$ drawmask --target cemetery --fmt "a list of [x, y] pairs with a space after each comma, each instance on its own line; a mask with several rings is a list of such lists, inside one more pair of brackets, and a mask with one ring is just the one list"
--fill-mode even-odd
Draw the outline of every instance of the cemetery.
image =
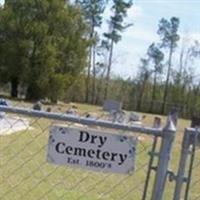
[[0, 200], [188, 200], [200, 200], [200, 67], [200, 44], [199, 13], [200, 1], [194, 0], [189, 1], [137, 0], [113, 0], [109, 1], [99, 0], [79, 0], [73, 1], [61, 0], [0, 0]]

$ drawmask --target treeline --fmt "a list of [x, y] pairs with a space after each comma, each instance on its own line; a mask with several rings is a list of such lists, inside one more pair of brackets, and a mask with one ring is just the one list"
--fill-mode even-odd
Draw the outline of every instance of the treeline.
[[[4, 5], [0, 9], [0, 81], [2, 86], [9, 83], [10, 87], [10, 95], [15, 98], [23, 96], [23, 98], [30, 100], [48, 99], [54, 103], [58, 100], [75, 101], [94, 104], [101, 105], [105, 99], [113, 99], [122, 101], [125, 109], [147, 112], [165, 114], [174, 106], [178, 107], [183, 116], [188, 117], [199, 112], [200, 102], [200, 83], [196, 74], [200, 52], [200, 44], [195, 39], [194, 41], [181, 38], [179, 31], [180, 20], [174, 16], [170, 19], [161, 19], [158, 24], [157, 33], [160, 39], [159, 41], [153, 41], [146, 51], [138, 66], [137, 74], [127, 79], [120, 77], [114, 77], [111, 73], [114, 64], [113, 57], [116, 44], [119, 43], [123, 36], [123, 32], [134, 24], [126, 22], [128, 10], [133, 6], [132, 1], [116, 0], [78, 0], [71, 2], [63, 0], [44, 0], [40, 1], [36, 0], [6, 0]], [[106, 24], [104, 18], [106, 10], [109, 10], [110, 16], [106, 20]]]
[[[113, 77], [109, 80], [108, 95], [105, 97], [116, 100], [122, 101], [125, 109], [146, 112], [162, 114], [167, 114], [173, 107], [177, 108], [182, 116], [189, 117], [200, 114], [200, 73], [197, 75], [200, 55], [200, 44], [196, 39], [181, 38], [179, 34], [179, 18], [173, 17], [168, 20], [163, 18], [159, 21], [157, 33], [160, 39], [158, 42], [154, 42], [148, 47], [146, 52], [140, 62], [137, 75], [133, 78], [124, 79], [120, 77]], [[73, 101], [79, 101], [92, 103], [101, 105], [105, 99], [104, 90], [107, 86], [107, 80], [104, 74], [107, 68], [106, 62], [100, 64], [103, 70], [99, 70], [100, 73], [95, 78], [96, 88], [89, 91], [87, 98], [84, 100], [85, 93], [83, 92], [87, 91], [88, 77], [82, 76], [68, 91], [67, 99], [71, 99]], [[92, 80], [89, 79], [89, 82], [92, 86]], [[86, 83], [83, 81], [86, 77]]]
[[[154, 85], [152, 79], [148, 80], [145, 85], [145, 89], [143, 90], [142, 99], [141, 96], [141, 87], [143, 87], [142, 82], [138, 79], [129, 79], [125, 80], [119, 77], [115, 77], [115, 79], [110, 81], [109, 94], [108, 98], [117, 100], [123, 102], [123, 108], [129, 110], [150, 113], [162, 114], [163, 99], [165, 83], [161, 82], [157, 84], [156, 95], [155, 99], [152, 102], [152, 94]], [[168, 96], [165, 108], [165, 114], [169, 113], [170, 110], [175, 107], [179, 109], [180, 115], [187, 118], [195, 115], [199, 115], [200, 111], [200, 86], [195, 84], [189, 80], [183, 84], [176, 84], [171, 82], [169, 86], [169, 96]], [[86, 86], [84, 77], [82, 76], [76, 84], [72, 85], [66, 93], [65, 100], [68, 101], [78, 102], [85, 103], [85, 90]], [[94, 104], [102, 106], [104, 100], [102, 94], [103, 96], [103, 91], [101, 88], [98, 92], [97, 97]], [[98, 79], [97, 82], [97, 87], [99, 88], [103, 87], [102, 84], [103, 81]]]

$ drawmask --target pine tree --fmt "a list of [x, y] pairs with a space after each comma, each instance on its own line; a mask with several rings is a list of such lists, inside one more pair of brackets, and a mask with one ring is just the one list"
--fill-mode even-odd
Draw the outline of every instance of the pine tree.
[[113, 4], [112, 8], [113, 16], [111, 16], [109, 23], [109, 31], [106, 33], [104, 33], [105, 40], [102, 43], [102, 44], [108, 51], [108, 58], [107, 71], [105, 83], [104, 100], [107, 99], [108, 95], [108, 91], [110, 76], [112, 64], [113, 52], [114, 48], [114, 44], [116, 44], [121, 40], [122, 36], [121, 37], [121, 32], [128, 28], [128, 27], [132, 25], [133, 24], [126, 24], [124, 23], [124, 19], [127, 15], [127, 11], [132, 5], [132, 1], [127, 2], [123, 0], [113, 0]]
[[172, 65], [172, 57], [176, 47], [177, 47], [177, 42], [179, 41], [180, 37], [178, 34], [179, 23], [180, 23], [178, 18], [174, 17], [172, 17], [169, 21], [163, 18], [160, 20], [158, 32], [161, 38], [161, 47], [166, 48], [169, 50], [168, 63], [168, 68], [167, 73], [165, 86], [164, 91], [162, 108], [161, 113], [164, 113], [167, 101], [169, 85], [171, 71]]
[[149, 57], [149, 58], [153, 63], [154, 68], [153, 71], [154, 75], [153, 82], [153, 88], [151, 101], [149, 111], [152, 112], [154, 107], [154, 103], [156, 96], [156, 92], [157, 80], [158, 74], [161, 74], [163, 69], [163, 64], [161, 62], [163, 61], [164, 57], [164, 55], [157, 45], [154, 43], [152, 43], [149, 47], [147, 53], [147, 54]]
[[[88, 25], [89, 29], [89, 33], [88, 37], [90, 41], [89, 52], [88, 65], [87, 69], [86, 88], [86, 92], [85, 101], [88, 102], [90, 98], [89, 98], [91, 93], [92, 99], [91, 101], [94, 103], [95, 90], [96, 86], [95, 87], [96, 73], [96, 48], [99, 38], [99, 37], [98, 33], [96, 29], [100, 27], [101, 27], [102, 21], [102, 17], [106, 5], [106, 1], [104, 0], [77, 0], [76, 3], [82, 10], [84, 14], [84, 17]], [[91, 70], [93, 75], [92, 83], [92, 87], [91, 86]], [[92, 88], [91, 92], [90, 88]]]

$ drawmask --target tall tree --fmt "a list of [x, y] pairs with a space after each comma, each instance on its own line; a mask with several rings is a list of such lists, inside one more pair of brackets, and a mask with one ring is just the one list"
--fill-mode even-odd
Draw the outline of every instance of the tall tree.
[[11, 82], [12, 87], [11, 95], [16, 97], [18, 85], [22, 83], [27, 86], [27, 90], [26, 97], [29, 99], [36, 99], [48, 97], [53, 101], [57, 101], [57, 99], [72, 82], [77, 75], [82, 71], [86, 63], [88, 42], [85, 36], [87, 32], [86, 26], [82, 19], [82, 16], [78, 9], [71, 5], [64, 5], [64, 1], [50, 0], [36, 1], [38, 0], [20, 0], [16, 1], [8, 1], [0, 13], [0, 51], [2, 59], [0, 69], [0, 73], [5, 82]]
[[104, 50], [106, 50], [100, 46], [100, 49], [99, 47], [97, 53], [99, 61], [96, 63], [96, 67], [95, 71], [96, 75], [96, 80], [98, 80], [96, 86], [95, 103], [98, 104], [102, 104], [103, 98], [103, 91], [104, 87], [102, 86], [104, 86], [103, 82], [104, 84], [104, 79], [106, 71], [106, 64], [107, 60], [106, 53]]
[[164, 58], [164, 54], [163, 53], [155, 43], [152, 43], [149, 47], [147, 52], [147, 56], [148, 54], [150, 60], [152, 60], [154, 67], [153, 71], [154, 75], [153, 82], [153, 88], [151, 101], [149, 111], [152, 112], [154, 107], [154, 103], [156, 96], [156, 92], [157, 80], [158, 74], [161, 74], [163, 69], [163, 65], [162, 62]]
[[149, 67], [149, 59], [147, 58], [148, 59], [144, 58], [140, 58], [141, 64], [139, 68], [138, 81], [137, 89], [138, 88], [139, 88], [137, 98], [137, 108], [135, 108], [139, 111], [141, 110], [142, 102], [143, 102], [143, 98], [145, 93], [145, 89], [147, 85], [147, 83], [152, 73], [152, 71]]
[[124, 23], [124, 19], [127, 15], [127, 11], [132, 5], [132, 0], [131, 0], [128, 2], [127, 2], [123, 0], [113, 0], [113, 4], [112, 9], [113, 14], [110, 19], [109, 24], [109, 28], [111, 29], [107, 32], [109, 33], [104, 33], [105, 41], [104, 39], [103, 44], [108, 51], [109, 51], [108, 60], [106, 77], [105, 84], [104, 99], [107, 99], [108, 93], [108, 89], [110, 77], [112, 62], [113, 54], [114, 44], [118, 43], [121, 39], [122, 38], [121, 33], [123, 31], [131, 25], [133, 24], [126, 24]]
[[89, 28], [89, 33], [88, 37], [90, 41], [89, 51], [88, 64], [87, 70], [86, 87], [86, 92], [85, 101], [88, 102], [89, 100], [91, 84], [91, 70], [93, 75], [92, 84], [92, 103], [94, 100], [95, 86], [96, 68], [95, 70], [96, 60], [96, 48], [98, 41], [98, 37], [99, 39], [98, 33], [96, 29], [100, 27], [102, 23], [102, 17], [106, 4], [106, 0], [77, 0], [75, 4], [79, 5], [82, 10], [84, 14], [84, 16]]
[[165, 112], [165, 108], [166, 106], [168, 93], [170, 76], [171, 72], [172, 64], [172, 59], [173, 53], [175, 49], [177, 46], [177, 42], [179, 41], [180, 37], [178, 34], [179, 23], [179, 19], [175, 17], [172, 17], [169, 21], [163, 18], [160, 20], [158, 32], [161, 38], [161, 47], [166, 48], [169, 50], [168, 61], [168, 66], [166, 80], [164, 91], [162, 108], [161, 113], [163, 113]]

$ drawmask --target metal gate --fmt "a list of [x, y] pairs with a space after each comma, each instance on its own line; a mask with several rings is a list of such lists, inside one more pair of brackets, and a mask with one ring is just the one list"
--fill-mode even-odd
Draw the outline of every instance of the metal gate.
[[189, 128], [185, 129], [184, 135], [182, 143], [180, 160], [177, 175], [173, 177], [176, 183], [174, 195], [173, 200], [181, 200], [179, 199], [188, 200], [199, 200], [200, 198], [200, 177], [199, 173], [200, 165], [200, 153], [199, 149], [200, 145], [200, 129], [198, 128]]
[[[27, 199], [32, 200], [60, 200], [64, 199], [75, 200], [150, 200], [172, 199], [172, 194], [165, 186], [168, 176], [170, 173], [168, 169], [173, 141], [175, 136], [176, 128], [176, 113], [170, 113], [165, 128], [153, 128], [105, 121], [101, 119], [94, 119], [58, 113], [52, 113], [21, 108], [0, 106], [0, 111], [6, 113], [2, 120], [4, 125], [0, 132], [0, 148], [0, 200], [23, 200]], [[64, 124], [70, 127], [79, 126], [88, 126], [97, 129], [108, 129], [121, 134], [138, 137], [138, 144], [136, 154], [136, 169], [132, 174], [122, 175], [109, 173], [95, 172], [80, 169], [76, 169], [52, 165], [46, 162], [46, 151], [49, 131], [49, 127], [56, 123]], [[21, 130], [22, 124], [27, 128]]]

